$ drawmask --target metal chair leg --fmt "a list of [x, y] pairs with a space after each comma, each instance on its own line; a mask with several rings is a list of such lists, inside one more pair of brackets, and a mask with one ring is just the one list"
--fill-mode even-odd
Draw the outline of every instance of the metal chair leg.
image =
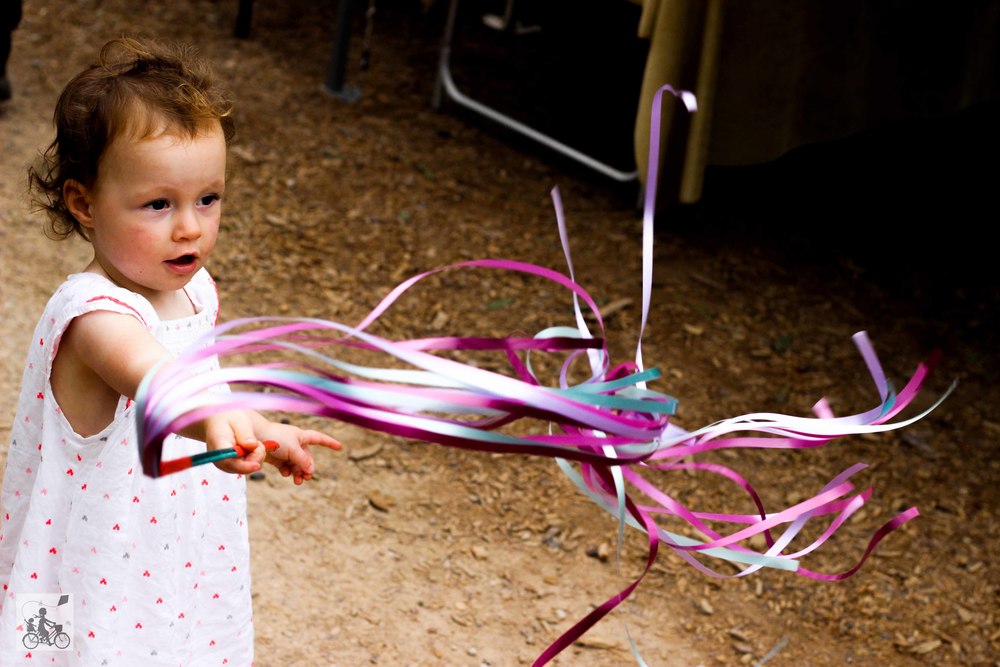
[[497, 123], [502, 125], [617, 181], [628, 182], [638, 179], [638, 171], [624, 172], [604, 163], [541, 132], [463, 94], [456, 86], [451, 75], [450, 61], [458, 4], [458, 0], [451, 0], [448, 12], [440, 55], [437, 78], [433, 93], [432, 104], [435, 109], [439, 109], [445, 96], [456, 103]]

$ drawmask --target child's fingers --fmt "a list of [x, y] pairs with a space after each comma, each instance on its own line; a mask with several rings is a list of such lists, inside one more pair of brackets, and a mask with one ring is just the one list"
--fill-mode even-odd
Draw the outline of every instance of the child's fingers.
[[[315, 462], [309, 449], [311, 445], [323, 446], [332, 450], [340, 450], [342, 446], [339, 441], [319, 431], [313, 430], [287, 429], [279, 450], [268, 450], [264, 459], [278, 469], [282, 476], [292, 478], [295, 484], [299, 485], [312, 478], [315, 471]], [[276, 431], [269, 435], [279, 435]], [[258, 451], [264, 451], [262, 446]]]
[[246, 445], [234, 445], [234, 449], [238, 457], [245, 458], [249, 455], [257, 453], [262, 460], [267, 454], [280, 448], [280, 444], [272, 439], [259, 442], [254, 441]]
[[286, 462], [276, 466], [283, 477], [291, 477], [296, 485], [300, 485], [305, 481], [311, 478], [312, 474], [304, 472], [297, 466]]
[[300, 442], [304, 445], [320, 445], [335, 450], [339, 450], [343, 447], [340, 442], [330, 436], [318, 431], [312, 430], [303, 430], [300, 436]]
[[291, 463], [290, 469], [291, 475], [296, 485], [300, 485], [305, 481], [311, 479], [315, 471], [315, 462], [309, 448], [309, 444], [302, 444], [298, 451], [290, 459], [289, 463]]
[[225, 472], [232, 474], [238, 474], [247, 475], [260, 470], [261, 466], [260, 461], [247, 458], [229, 458], [215, 462], [216, 467]]
[[313, 471], [313, 464], [311, 456], [305, 447], [293, 441], [285, 445], [277, 452], [269, 452], [265, 460], [279, 470], [282, 476], [290, 476], [297, 477], [304, 474], [309, 478]]
[[254, 439], [248, 442], [238, 444], [233, 448], [237, 450], [238, 458], [248, 462], [252, 462], [257, 464], [258, 468], [265, 458], [266, 452], [266, 447]]

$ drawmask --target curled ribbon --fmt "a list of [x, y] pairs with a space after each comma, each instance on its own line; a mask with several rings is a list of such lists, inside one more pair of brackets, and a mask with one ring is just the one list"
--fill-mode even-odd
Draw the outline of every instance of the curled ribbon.
[[[769, 566], [819, 580], [839, 580], [854, 574], [885, 536], [919, 514], [915, 507], [901, 512], [876, 531], [856, 565], [841, 573], [823, 573], [802, 567], [800, 560], [819, 547], [872, 496], [871, 488], [857, 493], [850, 479], [866, 466], [858, 463], [836, 476], [815, 495], [778, 512], [768, 512], [751, 482], [726, 465], [692, 460], [695, 455], [721, 449], [799, 449], [817, 447], [844, 436], [899, 429], [925, 416], [947, 397], [954, 385], [932, 407], [908, 419], [892, 421], [916, 396], [936, 359], [920, 364], [903, 389], [897, 393], [885, 375], [868, 337], [862, 332], [853, 337], [878, 391], [878, 402], [865, 413], [836, 417], [824, 400], [814, 406], [815, 418], [756, 412], [688, 431], [671, 422], [677, 401], [646, 386], [661, 376], [656, 369], [643, 369], [641, 343], [649, 309], [652, 284], [653, 210], [656, 196], [657, 164], [652, 147], [644, 207], [643, 238], [642, 318], [634, 362], [612, 366], [604, 338], [604, 325], [596, 303], [575, 279], [559, 190], [551, 192], [569, 275], [527, 263], [494, 259], [463, 262], [421, 273], [396, 286], [356, 327], [318, 319], [257, 317], [225, 323], [170, 364], [148, 373], [136, 395], [140, 456], [144, 473], [155, 478], [165, 473], [164, 437], [214, 413], [237, 408], [291, 412], [330, 418], [401, 437], [466, 449], [551, 457], [581, 492], [619, 519], [619, 545], [626, 525], [641, 530], [649, 539], [644, 573], [557, 638], [533, 663], [545, 665], [636, 590], [663, 546], [711, 577], [740, 577]], [[551, 327], [531, 337], [438, 337], [392, 341], [366, 331], [413, 285], [438, 272], [468, 269], [512, 271], [540, 277], [571, 293], [576, 327]], [[749, 497], [757, 511], [750, 514], [726, 514], [692, 510], [646, 478], [651, 471], [703, 470], [735, 484]], [[456, 351], [494, 351], [507, 357], [509, 375], [461, 363], [444, 355]], [[565, 355], [555, 386], [544, 385], [531, 366], [531, 354], [558, 353]], [[205, 358], [265, 353], [272, 361], [203, 371]], [[335, 352], [359, 349], [395, 359], [394, 366], [367, 366], [339, 359]], [[785, 550], [812, 520], [825, 522], [821, 533], [808, 545], [788, 554]], [[657, 120], [664, 92], [672, 94], [694, 112], [695, 104], [692, 94], [664, 86], [653, 99], [653, 118]], [[660, 516], [680, 520], [703, 537], [695, 539], [661, 528]], [[503, 428], [520, 421], [549, 425], [530, 435], [510, 435]], [[571, 384], [571, 367], [583, 357], [589, 365], [588, 378]], [[709, 566], [713, 559], [735, 563], [741, 570], [726, 575]], [[720, 521], [743, 527], [724, 535], [711, 525]], [[762, 534], [767, 548], [761, 553], [746, 545]], [[596, 324], [597, 335], [590, 333], [585, 310]], [[658, 131], [653, 131], [650, 144], [658, 147]], [[226, 385], [232, 391], [212, 391]]]

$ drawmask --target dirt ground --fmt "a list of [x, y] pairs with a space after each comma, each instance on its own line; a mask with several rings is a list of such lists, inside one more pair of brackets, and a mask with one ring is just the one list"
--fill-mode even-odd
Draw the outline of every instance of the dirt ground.
[[[890, 166], [856, 152], [857, 168], [887, 188], [885, 198], [861, 204], [847, 178], [836, 195], [818, 189], [833, 169], [795, 158], [757, 169], [719, 171], [707, 183], [704, 205], [660, 211], [650, 325], [643, 342], [646, 365], [665, 373], [657, 388], [679, 398], [678, 423], [688, 429], [753, 410], [805, 415], [823, 395], [841, 415], [870, 408], [878, 399], [849, 337], [867, 329], [891, 378], [901, 385], [934, 347], [945, 354], [920, 403], [926, 406], [957, 379], [957, 390], [929, 417], [901, 431], [846, 440], [812, 452], [744, 452], [720, 459], [750, 479], [775, 511], [813, 494], [833, 476], [859, 460], [870, 464], [858, 483], [876, 487], [870, 503], [804, 565], [836, 573], [854, 565], [874, 531], [897, 512], [916, 504], [922, 515], [888, 537], [858, 574], [840, 583], [819, 583], [783, 571], [736, 579], [712, 580], [665, 551], [634, 595], [551, 664], [588, 666], [631, 665], [629, 635], [649, 665], [1000, 665], [997, 487], [1000, 478], [995, 279], [989, 273], [990, 250], [973, 233], [972, 179], [961, 192], [936, 182], [963, 165], [909, 166], [920, 178], [889, 182]], [[50, 139], [49, 117], [59, 90], [109, 39], [129, 30], [189, 41], [212, 59], [237, 100], [238, 121], [222, 235], [210, 268], [220, 284], [224, 319], [255, 315], [298, 315], [355, 324], [396, 284], [417, 272], [461, 260], [500, 256], [564, 270], [549, 190], [559, 185], [565, 202], [578, 279], [601, 304], [625, 304], [609, 317], [608, 343], [617, 362], [632, 358], [639, 327], [640, 225], [635, 192], [592, 175], [453, 107], [437, 111], [429, 104], [443, 13], [415, 2], [379, 2], [367, 72], [357, 68], [363, 23], [357, 22], [347, 78], [363, 95], [349, 104], [322, 93], [337, 3], [257, 3], [251, 39], [233, 38], [237, 1], [145, 3], [126, 0], [30, 1], [15, 39], [10, 71], [15, 97], [0, 111], [0, 290], [0, 443], [6, 444], [27, 340], [50, 290], [89, 259], [84, 243], [49, 241], [25, 197], [25, 168]], [[304, 420], [343, 440], [343, 453], [319, 452], [319, 478], [299, 488], [273, 473], [249, 484], [258, 665], [525, 665], [582, 616], [633, 581], [647, 557], [642, 540], [630, 530], [616, 563], [617, 523], [576, 490], [550, 460], [474, 453], [390, 437], [334, 422]], [[573, 321], [569, 298], [546, 285], [503, 273], [464, 272], [437, 278], [406, 296], [376, 327], [392, 338], [530, 332]], [[682, 475], [658, 481], [691, 507], [743, 513], [711, 479]]]

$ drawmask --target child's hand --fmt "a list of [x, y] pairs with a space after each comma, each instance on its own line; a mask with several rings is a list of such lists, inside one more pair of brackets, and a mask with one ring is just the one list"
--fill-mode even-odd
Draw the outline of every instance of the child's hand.
[[209, 450], [227, 449], [238, 445], [248, 452], [246, 456], [224, 459], [213, 464], [226, 473], [247, 475], [260, 470], [265, 456], [265, 448], [259, 445], [259, 439], [255, 432], [255, 421], [261, 418], [250, 411], [231, 411], [214, 415], [206, 419], [204, 423], [205, 434], [204, 438]]
[[[309, 479], [314, 475], [314, 461], [309, 449], [309, 445], [321, 445], [337, 451], [342, 447], [340, 442], [316, 430], [304, 430], [294, 426], [274, 422], [253, 411], [231, 411], [213, 415], [205, 420], [205, 439], [210, 450], [224, 449], [238, 445], [248, 452], [245, 457], [231, 458], [215, 462], [216, 466], [224, 472], [247, 475], [259, 470], [265, 460], [279, 469], [283, 476], [292, 476], [297, 485]], [[278, 448], [268, 452], [261, 443], [266, 440], [278, 443]]]
[[298, 485], [311, 478], [315, 471], [314, 460], [309, 449], [310, 445], [319, 445], [335, 450], [341, 450], [341, 443], [329, 436], [318, 431], [301, 429], [297, 427], [265, 420], [263, 424], [257, 423], [255, 431], [260, 440], [270, 440], [279, 443], [278, 449], [266, 452], [262, 445], [248, 455], [248, 459], [257, 455], [264, 455], [264, 460], [277, 468], [284, 477], [292, 476], [294, 483]]

